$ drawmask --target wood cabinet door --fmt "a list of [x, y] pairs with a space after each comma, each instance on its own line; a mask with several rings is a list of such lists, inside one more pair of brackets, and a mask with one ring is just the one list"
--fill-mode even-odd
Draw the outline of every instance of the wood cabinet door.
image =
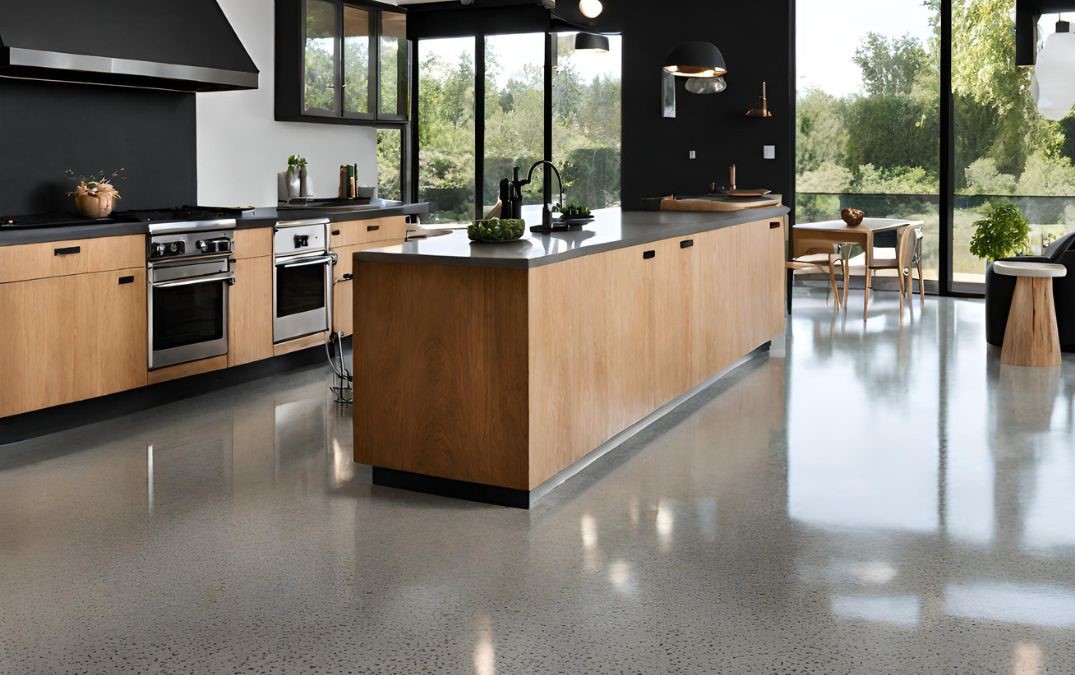
[[236, 283], [230, 288], [229, 301], [229, 352], [228, 365], [232, 367], [274, 357], [273, 332], [273, 257], [262, 257], [237, 260], [234, 265]]
[[745, 355], [771, 339], [773, 335], [772, 306], [774, 275], [772, 271], [773, 248], [768, 221], [758, 221], [739, 226], [740, 242], [739, 291], [737, 301], [738, 324], [743, 330], [737, 354]]
[[739, 280], [741, 260], [739, 227], [731, 227], [699, 234], [695, 238], [695, 263], [693, 268], [692, 327], [692, 378], [697, 385], [721, 371], [738, 357], [740, 347], [745, 341], [742, 336], [743, 329], [738, 324]]
[[653, 380], [656, 408], [683, 394], [695, 385], [692, 353], [694, 314], [693, 302], [695, 257], [697, 240], [691, 236], [657, 242], [652, 249], [656, 257], [648, 261], [653, 267], [653, 329], [654, 343]]
[[787, 273], [786, 269], [787, 251], [787, 229], [786, 219], [770, 220], [770, 251], [771, 296], [769, 300], [771, 312], [771, 320], [770, 330], [771, 336], [781, 335], [785, 332], [787, 316]]
[[[81, 399], [110, 394], [146, 386], [148, 379], [147, 284], [145, 267], [74, 277], [76, 288], [76, 336], [73, 345], [77, 350], [80, 374], [76, 378], [76, 397]], [[95, 372], [95, 382], [86, 382], [91, 372]]]
[[148, 376], [145, 268], [141, 267], [111, 272], [63, 276], [0, 285], [0, 315], [8, 318], [0, 323], [0, 373], [4, 382], [0, 389], [0, 416], [9, 416], [144, 386]]
[[336, 249], [338, 259], [333, 272], [333, 331], [348, 336], [353, 334], [353, 318], [354, 314], [353, 299], [354, 286], [353, 281], [353, 254], [363, 248], [360, 246], [347, 246]]

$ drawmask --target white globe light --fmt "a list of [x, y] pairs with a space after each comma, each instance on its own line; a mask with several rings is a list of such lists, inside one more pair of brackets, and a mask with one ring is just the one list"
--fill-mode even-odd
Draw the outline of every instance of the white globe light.
[[590, 19], [596, 19], [603, 11], [603, 3], [599, 0], [580, 0], [579, 5], [579, 9], [583, 16]]
[[1043, 116], [1051, 120], [1060, 120], [1070, 114], [1075, 103], [1075, 35], [1068, 31], [1063, 29], [1049, 36], [1038, 58], [1031, 89], [1034, 101]]

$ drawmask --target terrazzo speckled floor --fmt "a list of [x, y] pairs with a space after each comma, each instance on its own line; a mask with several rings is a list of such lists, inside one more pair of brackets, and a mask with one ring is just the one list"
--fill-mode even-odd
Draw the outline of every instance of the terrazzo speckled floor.
[[836, 319], [820, 297], [802, 291], [785, 347], [741, 370], [564, 487], [530, 514], [371, 487], [367, 470], [351, 465], [350, 419], [328, 402], [326, 371], [314, 368], [0, 451], [0, 673], [92, 672], [619, 673], [1031, 673], [1075, 671], [1075, 366], [1070, 357], [1060, 372], [1000, 368], [982, 343], [982, 304], [931, 299], [924, 313], [899, 325], [894, 296], [881, 293], [867, 329], [856, 314]]

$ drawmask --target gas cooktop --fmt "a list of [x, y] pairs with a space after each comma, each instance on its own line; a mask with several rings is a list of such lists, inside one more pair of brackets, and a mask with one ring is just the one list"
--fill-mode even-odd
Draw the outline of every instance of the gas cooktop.
[[233, 219], [252, 210], [235, 208], [219, 207], [182, 206], [170, 208], [147, 210], [133, 210], [113, 212], [109, 218], [93, 220], [65, 214], [35, 215], [7, 217], [0, 217], [0, 229], [22, 229], [52, 227], [79, 226], [97, 224], [179, 222]]

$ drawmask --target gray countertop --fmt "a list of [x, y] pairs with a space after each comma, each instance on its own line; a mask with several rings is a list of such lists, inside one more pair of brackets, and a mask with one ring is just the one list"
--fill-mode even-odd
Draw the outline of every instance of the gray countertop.
[[[379, 207], [317, 209], [280, 209], [273, 207], [259, 208], [237, 219], [237, 229], [270, 227], [278, 221], [325, 218], [332, 222], [359, 220], [407, 215], [422, 215], [429, 212], [428, 203], [404, 204], [389, 202]], [[0, 246], [4, 246], [127, 235], [148, 234], [148, 222], [136, 222], [98, 223], [88, 220], [86, 224], [22, 229], [0, 229]]]
[[540, 235], [528, 232], [525, 238], [517, 242], [494, 244], [472, 244], [463, 230], [454, 231], [449, 235], [411, 241], [401, 245], [363, 251], [355, 254], [355, 261], [447, 265], [498, 268], [530, 269], [574, 258], [723, 228], [750, 222], [782, 217], [789, 213], [789, 208], [782, 206], [725, 213], [622, 212], [618, 208], [595, 212], [596, 221], [582, 229], [548, 235]]

